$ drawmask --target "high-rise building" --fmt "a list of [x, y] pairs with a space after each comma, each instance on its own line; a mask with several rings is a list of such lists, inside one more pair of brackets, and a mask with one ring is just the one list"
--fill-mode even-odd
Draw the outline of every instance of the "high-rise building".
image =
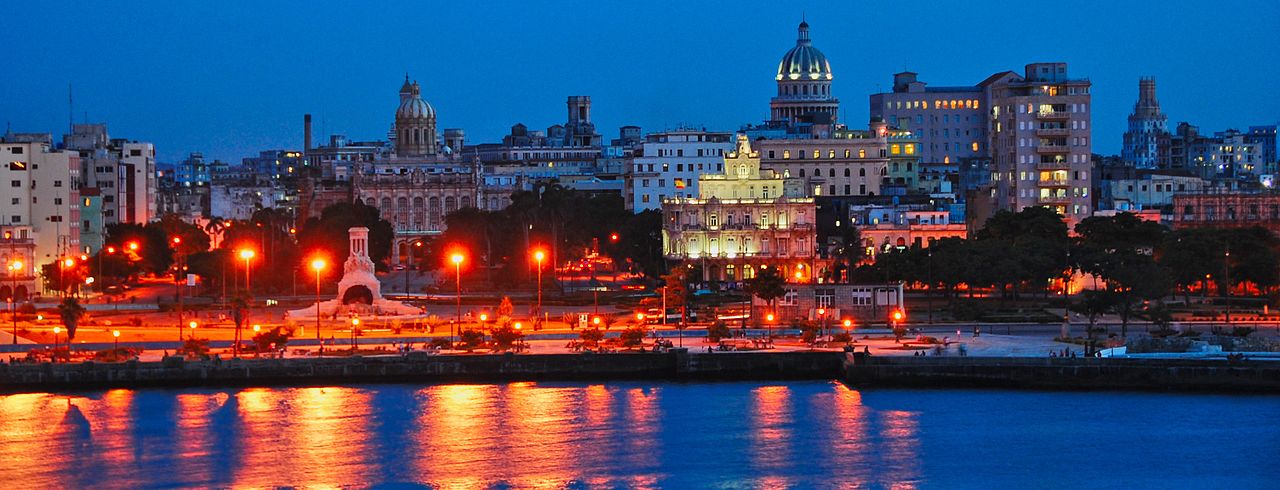
[[81, 167], [80, 158], [76, 152], [54, 150], [50, 134], [17, 134], [9, 132], [0, 141], [0, 184], [5, 190], [0, 201], [0, 259], [5, 267], [21, 261], [21, 270], [15, 275], [21, 292], [28, 294], [37, 291], [36, 273], [41, 265], [55, 262], [65, 257], [80, 255], [80, 198], [79, 194]]
[[873, 118], [880, 118], [892, 127], [913, 132], [920, 140], [919, 157], [925, 163], [958, 163], [964, 159], [989, 155], [987, 136], [988, 108], [984, 91], [989, 79], [973, 86], [928, 87], [926, 83], [918, 80], [918, 73], [902, 72], [894, 75], [892, 92], [870, 95], [870, 113]]
[[1133, 111], [1128, 118], [1128, 128], [1124, 135], [1123, 145], [1121, 157], [1124, 161], [1141, 169], [1152, 169], [1157, 168], [1159, 161], [1158, 149], [1161, 138], [1168, 135], [1167, 116], [1162, 113], [1155, 93], [1156, 89], [1155, 80], [1151, 78], [1141, 78], [1139, 82], [1139, 96]]
[[[94, 124], [73, 124], [71, 133], [63, 135], [63, 148], [78, 152], [81, 164], [81, 186], [88, 188], [96, 188], [101, 198], [101, 226], [119, 223], [145, 224], [157, 217], [157, 173], [154, 144], [109, 137], [106, 124]], [[103, 230], [86, 230], [86, 235], [101, 234]], [[99, 243], [85, 243], [95, 250]]]
[[1034, 63], [1026, 65], [1023, 76], [1008, 72], [989, 81], [988, 90], [991, 110], [990, 131], [994, 187], [992, 197], [998, 209], [1017, 211], [1030, 206], [1045, 206], [1061, 214], [1071, 227], [1092, 213], [1091, 113], [1090, 80], [1069, 78], [1066, 63]]

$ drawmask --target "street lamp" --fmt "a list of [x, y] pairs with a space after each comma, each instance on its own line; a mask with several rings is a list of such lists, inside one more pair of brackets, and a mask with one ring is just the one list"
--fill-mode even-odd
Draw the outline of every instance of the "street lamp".
[[535, 311], [536, 315], [541, 315], [542, 303], [542, 266], [543, 262], [546, 257], [546, 253], [541, 249], [539, 249], [534, 251], [533, 255], [537, 266], [537, 307]]
[[316, 279], [315, 283], [316, 287], [315, 293], [316, 307], [315, 319], [316, 323], [316, 337], [319, 347], [319, 351], [323, 354], [323, 345], [320, 331], [321, 327], [320, 295], [321, 281], [321, 273], [326, 267], [326, 260], [317, 257], [310, 262], [310, 266], [315, 271]]
[[355, 352], [358, 346], [357, 339], [357, 330], [360, 323], [359, 318], [353, 316], [351, 320], [351, 346], [353, 352]]
[[55, 352], [60, 346], [58, 336], [60, 334], [61, 328], [58, 326], [54, 326], [53, 331], [55, 335]]
[[248, 248], [239, 250], [239, 257], [245, 262], [246, 280], [246, 291], [251, 292], [250, 281], [250, 261], [254, 258], [256, 254], [254, 250]]
[[10, 305], [12, 325], [12, 343], [17, 345], [17, 324], [16, 317], [17, 285], [17, 273], [22, 270], [24, 265], [20, 260], [12, 260], [9, 265], [11, 282], [10, 301]]
[[773, 324], [775, 320], [775, 315], [771, 312], [766, 314], [765, 318], [768, 325], [768, 339], [771, 343], [772, 339], [773, 329]]
[[183, 316], [183, 300], [181, 287], [182, 263], [182, 254], [177, 250], [182, 241], [180, 237], [174, 236], [171, 241], [177, 258], [174, 275], [175, 283], [175, 293], [177, 301], [177, 323], [179, 338], [181, 337]]
[[[188, 339], [194, 339], [195, 331], [198, 325], [198, 324], [194, 319], [188, 323], [188, 327], [189, 327], [191, 331], [188, 335]], [[180, 334], [179, 340], [181, 344], [182, 339]]]
[[[460, 269], [461, 265], [465, 259], [465, 257], [461, 252], [456, 252], [451, 255], [450, 260], [455, 266], [456, 292], [456, 308], [455, 325], [460, 327], [461, 311], [461, 299], [460, 276]], [[451, 328], [450, 342], [453, 343], [453, 329]]]
[[120, 334], [119, 330], [113, 330], [112, 333], [114, 341], [114, 350], [117, 351], [117, 356], [118, 354], [118, 350], [119, 348], [118, 341]]

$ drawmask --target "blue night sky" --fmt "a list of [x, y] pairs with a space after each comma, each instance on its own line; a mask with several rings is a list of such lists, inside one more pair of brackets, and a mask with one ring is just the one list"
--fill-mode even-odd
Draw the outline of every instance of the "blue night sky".
[[567, 95], [591, 95], [597, 128], [608, 140], [625, 124], [639, 124], [646, 132], [687, 124], [729, 131], [766, 118], [778, 60], [793, 44], [802, 12], [811, 24], [814, 44], [830, 58], [845, 121], [858, 128], [866, 123], [868, 94], [891, 87], [891, 74], [908, 68], [933, 86], [974, 84], [996, 71], [1020, 70], [1029, 61], [1067, 61], [1072, 75], [1093, 80], [1095, 152], [1118, 154], [1126, 117], [1136, 99], [1138, 76], [1156, 76], [1160, 102], [1171, 123], [1189, 120], [1207, 132], [1280, 120], [1280, 98], [1274, 95], [1280, 76], [1274, 31], [1280, 26], [1280, 2], [1125, 2], [1085, 0], [1067, 3], [1021, 2], [736, 2], [718, 5], [695, 2], [444, 2], [82, 2], [23, 2], [23, 13], [0, 32], [6, 63], [0, 82], [0, 117], [19, 132], [65, 132], [68, 118], [68, 84], [74, 85], [76, 121], [108, 122], [112, 136], [156, 142], [161, 162], [174, 162], [192, 150], [234, 162], [261, 149], [302, 147], [302, 113], [314, 113], [317, 142], [336, 132], [358, 139], [383, 139], [390, 125], [405, 72], [421, 82], [425, 98], [438, 110], [438, 128], [464, 128], [470, 143], [497, 141], [517, 121], [538, 129], [564, 121]]

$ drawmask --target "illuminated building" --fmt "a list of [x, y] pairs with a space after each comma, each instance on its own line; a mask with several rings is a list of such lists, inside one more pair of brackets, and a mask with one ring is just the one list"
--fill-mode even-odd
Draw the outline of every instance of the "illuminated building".
[[[0, 204], [0, 258], [9, 257], [0, 267], [5, 267], [15, 258], [21, 260], [24, 270], [19, 272], [18, 281], [27, 291], [36, 292], [36, 272], [41, 265], [54, 262], [69, 254], [80, 254], [81, 200], [79, 194], [81, 167], [80, 156], [75, 152], [53, 150], [51, 134], [9, 133], [0, 138], [0, 184], [5, 189]], [[7, 280], [9, 271], [3, 271]]]
[[1124, 134], [1121, 158], [1138, 169], [1155, 169], [1158, 165], [1158, 151], [1160, 138], [1168, 136], [1167, 117], [1162, 113], [1155, 93], [1156, 87], [1154, 78], [1141, 78], [1139, 82], [1139, 97], [1128, 119], [1128, 129]]
[[983, 89], [986, 82], [970, 86], [929, 87], [913, 72], [902, 72], [894, 75], [892, 92], [870, 95], [870, 115], [883, 119], [889, 126], [910, 131], [918, 135], [921, 144], [919, 154], [923, 162], [938, 163], [957, 163], [963, 159], [988, 155], [987, 126], [989, 109]]
[[735, 282], [752, 278], [761, 267], [774, 267], [789, 280], [811, 281], [816, 256], [815, 207], [813, 199], [787, 191], [788, 185], [783, 178], [761, 171], [759, 152], [752, 149], [746, 135], [737, 135], [735, 150], [724, 154], [724, 173], [703, 175], [698, 182], [698, 197], [663, 199], [663, 248], [666, 259], [682, 264], [702, 266], [703, 280]]
[[625, 197], [628, 208], [636, 212], [659, 208], [665, 198], [698, 197], [698, 179], [702, 174], [723, 173], [724, 153], [734, 148], [732, 133], [689, 129], [679, 129], [646, 135], [644, 141], [635, 148], [625, 176]]
[[776, 76], [778, 94], [770, 100], [771, 121], [805, 122], [817, 125], [834, 126], [838, 121], [839, 101], [831, 94], [831, 83], [834, 77], [829, 63], [824, 54], [811, 44], [808, 23], [802, 21], [798, 27], [798, 37], [795, 46], [785, 53], [779, 64]]

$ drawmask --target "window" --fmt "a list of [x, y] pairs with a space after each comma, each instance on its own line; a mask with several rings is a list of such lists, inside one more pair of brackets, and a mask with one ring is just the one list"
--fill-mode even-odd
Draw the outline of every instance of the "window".
[[790, 159], [790, 151], [788, 150], [784, 150], [783, 153], [783, 159]]
[[11, 186], [17, 188], [17, 187], [21, 187], [21, 181], [17, 180], [13, 180], [12, 182], [11, 180]]

